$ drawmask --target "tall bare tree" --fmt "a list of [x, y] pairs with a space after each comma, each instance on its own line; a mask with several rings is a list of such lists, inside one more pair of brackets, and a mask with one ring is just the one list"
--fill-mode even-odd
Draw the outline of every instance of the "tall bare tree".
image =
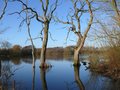
[[[89, 0], [71, 0], [71, 1], [73, 5], [73, 9], [71, 13], [73, 14], [71, 16], [69, 12], [68, 16], [69, 15], [68, 21], [63, 21], [57, 18], [57, 21], [64, 24], [70, 25], [68, 33], [68, 36], [70, 31], [71, 31], [76, 35], [78, 39], [77, 38], [77, 43], [74, 49], [74, 64], [75, 66], [79, 65], [79, 54], [81, 50], [82, 49], [88, 33], [91, 27], [93, 20], [93, 15], [91, 7], [91, 4], [93, 1], [90, 2]], [[81, 17], [82, 17], [84, 13], [89, 13], [90, 17], [86, 30], [85, 29], [83, 34], [82, 35], [81, 30]], [[85, 9], [86, 5], [88, 6], [88, 9]]]
[[[30, 24], [31, 21], [28, 10], [25, 11], [26, 15], [26, 19], [27, 29], [30, 40], [32, 47], [32, 53], [33, 65], [33, 69], [35, 66], [35, 48], [33, 40], [31, 34], [30, 30], [30, 26], [31, 22]], [[26, 0], [26, 4], [28, 5], [28, 0]], [[24, 10], [24, 7], [23, 8]]]
[[38, 22], [42, 23], [43, 27], [41, 32], [43, 32], [43, 37], [42, 48], [40, 57], [41, 61], [40, 67], [43, 68], [47, 67], [49, 66], [45, 63], [46, 57], [46, 51], [48, 39], [49, 27], [50, 24], [53, 17], [53, 15], [55, 11], [57, 8], [58, 4], [58, 0], [54, 0], [54, 2], [53, 2], [50, 0], [40, 0], [40, 3], [42, 11], [42, 15], [31, 7], [30, 7], [25, 3], [23, 2], [25, 1], [19, 0], [14, 0], [12, 1], [17, 1], [21, 3], [24, 7], [24, 9], [20, 12], [19, 13], [19, 14], [26, 10], [27, 10], [32, 13], [32, 16], [30, 17], [31, 19], [35, 17], [37, 21], [40, 21]]

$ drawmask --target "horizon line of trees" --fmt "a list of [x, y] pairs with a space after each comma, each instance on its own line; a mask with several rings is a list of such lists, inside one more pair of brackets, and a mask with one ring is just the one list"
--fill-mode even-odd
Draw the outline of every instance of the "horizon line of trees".
[[[3, 56], [13, 57], [16, 56], [14, 57], [18, 56], [21, 57], [19, 56], [23, 57], [21, 56], [25, 57], [23, 56], [27, 57], [28, 56], [29, 57], [30, 56], [31, 58], [32, 54], [32, 45], [26, 46], [23, 47], [19, 45], [14, 45], [13, 47], [10, 43], [11, 46], [7, 47], [1, 47], [0, 50], [0, 57]], [[65, 56], [69, 56], [67, 57], [75, 55], [74, 54], [74, 47], [76, 46], [68, 46], [66, 47], [57, 47], [47, 48], [46, 55], [47, 56], [52, 56], [50, 57], [54, 56], [52, 57], [57, 56], [60, 58], [60, 55], [62, 58], [63, 54]], [[94, 52], [92, 53], [97, 52], [100, 51], [98, 49], [100, 48], [90, 47], [84, 47], [82, 51], [82, 53], [89, 53]], [[39, 57], [41, 52], [41, 48], [35, 48], [35, 56], [38, 57]]]

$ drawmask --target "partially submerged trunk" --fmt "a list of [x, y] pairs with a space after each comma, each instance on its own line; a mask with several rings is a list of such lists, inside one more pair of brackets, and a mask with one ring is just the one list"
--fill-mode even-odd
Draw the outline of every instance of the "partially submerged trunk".
[[78, 37], [78, 41], [74, 52], [74, 65], [79, 65], [79, 53], [82, 49], [85, 41], [88, 33], [91, 27], [93, 20], [93, 15], [90, 2], [87, 0], [86, 1], [86, 2], [88, 6], [89, 11], [88, 9], [90, 15], [90, 19], [88, 23], [87, 27], [84, 33], [84, 35], [81, 34], [80, 31], [80, 20], [76, 17], [78, 21], [78, 29], [79, 33], [78, 31], [77, 33], [76, 30], [72, 30], [75, 31], [75, 33]]
[[48, 32], [49, 26], [49, 22], [46, 22], [44, 25], [44, 34], [42, 47], [41, 51], [41, 55], [40, 60], [41, 58], [41, 63], [40, 67], [43, 68], [45, 68], [47, 66], [45, 62], [46, 58], [46, 51], [48, 39]]
[[[26, 19], [27, 29], [30, 40], [32, 47], [32, 56], [33, 62], [32, 65], [34, 69], [35, 67], [35, 49], [34, 44], [30, 31], [30, 21], [31, 23], [30, 19], [31, 20], [28, 15], [28, 10], [25, 11], [26, 15]], [[28, 0], [26, 0], [27, 5], [28, 4]], [[24, 9], [24, 6], [23, 7]]]
[[85, 90], [85, 88], [81, 80], [80, 81], [79, 72], [79, 67], [81, 66], [74, 66], [74, 70], [75, 80], [80, 90]]
[[79, 60], [79, 55], [81, 50], [82, 50], [84, 43], [83, 37], [82, 39], [80, 38], [79, 38], [76, 46], [74, 50], [74, 66], [79, 66], [80, 65]]
[[74, 52], [74, 65], [77, 66], [79, 65], [79, 50], [75, 49]]
[[34, 69], [35, 67], [35, 49], [34, 45], [31, 34], [30, 33], [30, 27], [28, 25], [28, 34], [30, 38], [30, 40], [32, 47], [32, 56], [33, 62], [32, 65]]

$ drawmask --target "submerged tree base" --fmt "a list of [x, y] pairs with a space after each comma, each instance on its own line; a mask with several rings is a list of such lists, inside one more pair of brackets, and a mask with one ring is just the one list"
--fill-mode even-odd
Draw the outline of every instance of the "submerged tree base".
[[75, 63], [72, 65], [78, 67], [82, 65], [79, 63], [75, 64]]
[[43, 63], [45, 64], [42, 64], [38, 67], [41, 68], [51, 68], [52, 66], [53, 65], [49, 64]]
[[32, 67], [35, 68], [35, 66]]

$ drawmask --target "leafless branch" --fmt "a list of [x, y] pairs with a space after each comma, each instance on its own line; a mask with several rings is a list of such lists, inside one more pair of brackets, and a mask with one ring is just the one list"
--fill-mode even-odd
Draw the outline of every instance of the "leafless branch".
[[[43, 37], [36, 37], [34, 38], [30, 38], [33, 40], [41, 39], [41, 41], [43, 41]], [[29, 39], [28, 39], [24, 42], [26, 43], [31, 40]]]
[[5, 4], [3, 8], [2, 12], [0, 16], [0, 21], [2, 19], [5, 13], [6, 7], [7, 9], [8, 1], [9, 0], [4, 0], [4, 4]]
[[6, 30], [10, 28], [11, 27], [8, 27], [2, 30], [0, 30], [0, 34], [4, 33]]
[[43, 0], [40, 0], [40, 1], [42, 5], [42, 9], [44, 13], [45, 11]]
[[12, 1], [17, 1], [21, 3], [25, 8], [23, 9], [29, 10], [35, 15], [36, 19], [37, 20], [42, 23], [44, 23], [43, 19], [42, 21], [43, 17], [41, 16], [39, 16], [37, 12], [30, 7], [29, 7], [21, 0], [14, 0]]
[[49, 20], [51, 21], [51, 20], [53, 16], [53, 14], [57, 8], [58, 4], [58, 0], [56, 0], [55, 5], [54, 3], [54, 8], [50, 10]]
[[88, 5], [90, 16], [90, 20], [89, 20], [87, 28], [84, 34], [84, 38], [86, 38], [88, 31], [89, 31], [93, 21], [93, 15], [90, 2], [87, 0], [86, 1]]
[[49, 32], [49, 33], [51, 40], [56, 41], [58, 40], [53, 39], [51, 32]]

